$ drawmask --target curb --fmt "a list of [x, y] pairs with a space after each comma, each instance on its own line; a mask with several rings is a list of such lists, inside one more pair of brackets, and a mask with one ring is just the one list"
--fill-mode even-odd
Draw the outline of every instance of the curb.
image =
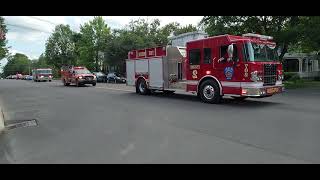
[[0, 132], [1, 132], [5, 129], [4, 122], [3, 113], [1, 107], [0, 108]]

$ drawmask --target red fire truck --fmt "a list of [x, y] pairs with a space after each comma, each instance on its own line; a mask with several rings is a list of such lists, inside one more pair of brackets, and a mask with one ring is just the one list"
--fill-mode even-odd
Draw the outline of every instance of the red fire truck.
[[175, 47], [171, 46], [150, 48], [138, 50], [133, 50], [128, 53], [128, 58], [126, 61], [127, 85], [136, 86], [136, 92], [144, 95], [157, 90], [167, 92], [173, 92], [181, 90], [198, 95], [204, 102], [211, 103], [219, 103], [223, 96], [230, 96], [237, 99], [268, 97], [284, 91], [284, 87], [282, 83], [283, 77], [282, 65], [278, 60], [278, 56], [275, 49], [276, 45], [270, 36], [268, 36], [249, 33], [242, 36], [226, 35], [216, 36], [187, 42], [186, 47]]
[[91, 84], [94, 86], [96, 86], [96, 76], [91, 73], [86, 67], [78, 66], [63, 66], [61, 69], [61, 79], [64, 85], [65, 86], [69, 86], [70, 84], [74, 84], [79, 87], [80, 86], [86, 84]]
[[52, 73], [52, 69], [50, 68], [36, 68], [38, 69], [33, 69], [32, 72], [33, 79], [35, 82], [46, 81], [47, 81], [51, 82], [53, 77]]

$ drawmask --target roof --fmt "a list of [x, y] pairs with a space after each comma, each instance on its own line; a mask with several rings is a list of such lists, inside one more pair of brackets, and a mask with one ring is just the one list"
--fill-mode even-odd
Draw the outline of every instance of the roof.
[[240, 36], [225, 34], [223, 35], [221, 35], [209, 37], [204, 39], [200, 39], [194, 40], [187, 42], [187, 43], [200, 41], [213, 39], [220, 38], [225, 38], [229, 41], [231, 42], [239, 40], [249, 40], [253, 42], [260, 43], [276, 44], [274, 42], [265, 40], [262, 40], [254, 38]]
[[181, 34], [176, 36], [169, 37], [167, 38], [171, 40], [179, 38], [186, 36], [193, 35], [201, 35], [208, 36], [208, 34], [204, 32], [200, 31], [193, 31], [195, 32], [190, 32]]

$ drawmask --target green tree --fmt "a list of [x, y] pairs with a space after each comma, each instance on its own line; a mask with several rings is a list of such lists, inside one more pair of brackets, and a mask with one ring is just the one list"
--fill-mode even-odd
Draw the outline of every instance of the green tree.
[[62, 65], [67, 64], [73, 64], [73, 65], [77, 63], [77, 58], [75, 53], [74, 32], [71, 30], [69, 25], [62, 25], [62, 24], [56, 26], [54, 31], [49, 38], [46, 43], [45, 52], [45, 56], [48, 64], [52, 65], [56, 68], [60, 68]]
[[49, 64], [48, 66], [47, 59], [44, 54], [41, 54], [38, 59], [31, 60], [31, 68], [44, 68], [51, 67]]
[[8, 59], [8, 63], [4, 66], [3, 71], [5, 76], [12, 75], [18, 73], [25, 74], [29, 74], [31, 62], [27, 56], [23, 54], [19, 53], [14, 54], [16, 55], [12, 55], [7, 58]]
[[85, 23], [80, 29], [80, 34], [78, 37], [74, 37], [78, 40], [78, 50], [80, 58], [80, 63], [87, 66], [90, 70], [101, 71], [100, 67], [103, 65], [104, 59], [99, 56], [99, 52], [105, 52], [110, 35], [111, 31], [101, 16], [97, 16], [99, 17], [93, 17], [95, 18], [87, 23]]
[[175, 36], [185, 33], [197, 31], [197, 27], [192, 25], [193, 24], [188, 24], [190, 25], [187, 25], [183, 27], [179, 27], [174, 31], [174, 35], [177, 35]]
[[297, 16], [206, 16], [200, 21], [206, 31], [210, 36], [214, 35], [229, 34], [237, 35], [241, 35], [245, 33], [253, 33], [264, 34], [272, 36], [277, 44], [277, 49], [279, 48], [281, 49], [281, 53], [278, 58], [282, 59], [284, 55], [288, 50], [288, 45], [298, 42], [300, 34], [297, 24], [301, 23], [300, 22], [300, 18]]
[[159, 46], [163, 46], [168, 44], [168, 37], [172, 33], [176, 32], [177, 36], [179, 34], [196, 30], [196, 27], [189, 25], [182, 28], [179, 23], [176, 22], [170, 23], [162, 27], [160, 25], [160, 20], [156, 19], [148, 23], [145, 19], [137, 19], [139, 20], [132, 21], [124, 28], [113, 31], [108, 43], [107, 42], [106, 60], [107, 64], [120, 67], [120, 71], [124, 71], [124, 61], [127, 57], [129, 51], [136, 49]]
[[301, 17], [300, 18], [300, 23], [297, 28], [301, 35], [298, 46], [304, 52], [320, 51], [320, 16], [303, 16]]
[[4, 56], [5, 58], [8, 52], [8, 49], [6, 47], [7, 42], [6, 39], [5, 34], [6, 36], [7, 30], [6, 26], [4, 22], [4, 19], [1, 15], [0, 18], [0, 60], [4, 58]]

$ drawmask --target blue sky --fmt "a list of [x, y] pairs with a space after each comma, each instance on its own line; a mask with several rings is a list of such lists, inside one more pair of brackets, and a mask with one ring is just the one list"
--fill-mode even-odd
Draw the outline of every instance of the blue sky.
[[[18, 52], [25, 54], [31, 59], [35, 59], [39, 57], [42, 52], [43, 54], [45, 47], [45, 43], [48, 38], [56, 25], [61, 24], [69, 24], [71, 28], [75, 31], [80, 31], [80, 25], [93, 19], [93, 16], [3, 16], [5, 19], [5, 23], [7, 24], [8, 32], [6, 36], [8, 41], [8, 45], [10, 48], [10, 53], [14, 54]], [[171, 22], [177, 22], [183, 25], [191, 24], [196, 25], [199, 23], [203, 16], [102, 16], [106, 22], [112, 29], [124, 27], [127, 24], [132, 20], [143, 18], [150, 20], [150, 21], [156, 18], [160, 20], [162, 26], [167, 24]], [[6, 64], [6, 60], [2, 60], [0, 67], [4, 66]], [[2, 69], [1, 67], [0, 72]]]

